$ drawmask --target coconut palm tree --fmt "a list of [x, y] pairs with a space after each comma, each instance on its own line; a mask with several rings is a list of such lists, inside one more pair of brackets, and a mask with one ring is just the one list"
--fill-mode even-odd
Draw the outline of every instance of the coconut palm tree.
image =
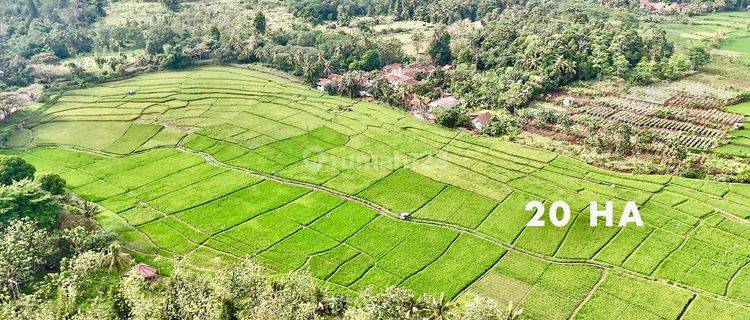
[[554, 69], [558, 74], [567, 79], [568, 77], [576, 74], [575, 66], [575, 62], [564, 58], [563, 56], [558, 56], [553, 66]]
[[107, 267], [110, 270], [115, 269], [119, 272], [121, 272], [131, 265], [133, 261], [132, 257], [128, 254], [122, 251], [120, 244], [116, 242], [112, 242], [105, 252], [105, 256], [103, 262], [103, 266]]
[[343, 74], [340, 83], [340, 91], [345, 93], [349, 98], [353, 98], [357, 96], [361, 87], [362, 80], [362, 76], [360, 72], [354, 71]]
[[523, 308], [519, 308], [516, 304], [515, 306], [512, 301], [509, 301], [509, 302], [508, 306], [506, 310], [503, 314], [503, 320], [514, 320], [519, 319], [523, 312]]
[[411, 319], [417, 317], [425, 312], [427, 307], [426, 297], [420, 298], [412, 294], [410, 294], [406, 299], [405, 303], [406, 311], [405, 315], [404, 315], [406, 319]]
[[398, 84], [394, 89], [394, 101], [396, 106], [406, 109], [408, 108], [408, 99], [410, 94], [409, 90], [406, 85], [402, 84]]
[[79, 207], [81, 214], [88, 218], [92, 217], [100, 212], [100, 208], [96, 203], [84, 200]]
[[452, 308], [453, 310], [454, 306], [450, 301], [446, 299], [444, 293], [441, 294], [438, 300], [433, 297], [427, 306], [427, 319], [434, 320], [444, 320], [451, 319], [453, 315]]

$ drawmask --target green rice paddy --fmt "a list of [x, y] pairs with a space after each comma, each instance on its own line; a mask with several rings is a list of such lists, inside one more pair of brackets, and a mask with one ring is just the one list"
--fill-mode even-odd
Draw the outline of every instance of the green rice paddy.
[[724, 38], [718, 49], [727, 55], [737, 57], [746, 56], [750, 49], [750, 32], [747, 27], [750, 20], [750, 13], [745, 11], [735, 11], [731, 12], [724, 12], [701, 15], [694, 17], [686, 18], [686, 21], [659, 24], [667, 33], [668, 38], [679, 46], [686, 46], [693, 42], [705, 39], [712, 39], [718, 37]]
[[[746, 319], [750, 313], [750, 186], [659, 176], [623, 174], [599, 169], [565, 156], [428, 125], [400, 111], [379, 104], [330, 96], [264, 72], [218, 66], [149, 74], [63, 94], [57, 102], [36, 113], [29, 128], [11, 136], [5, 146], [23, 147], [4, 151], [24, 157], [41, 171], [61, 173], [71, 190], [106, 209], [96, 217], [108, 229], [116, 233], [138, 259], [167, 269], [176, 261], [203, 270], [223, 269], [247, 257], [276, 274], [308, 269], [322, 285], [347, 293], [398, 285], [421, 292], [457, 298], [481, 295], [522, 304], [529, 319], [704, 319]], [[615, 201], [616, 220], [626, 201], [638, 202], [645, 227], [588, 227], [589, 201]], [[528, 200], [567, 201], [574, 215], [567, 227], [525, 228], [531, 214], [523, 210]], [[412, 215], [408, 222], [396, 218], [404, 211]]]

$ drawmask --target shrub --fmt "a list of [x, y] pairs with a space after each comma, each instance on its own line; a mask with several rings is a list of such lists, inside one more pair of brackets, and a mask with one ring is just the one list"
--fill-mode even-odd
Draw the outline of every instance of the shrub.
[[458, 106], [454, 106], [442, 112], [437, 116], [436, 121], [440, 125], [451, 128], [455, 128], [460, 126], [464, 126], [468, 125], [469, 121], [468, 115], [464, 109]]
[[57, 174], [53, 173], [49, 173], [41, 176], [36, 180], [40, 184], [40, 188], [54, 195], [60, 195], [64, 193], [66, 182], [64, 179]]
[[0, 223], [22, 217], [28, 217], [33, 219], [38, 223], [40, 227], [50, 227], [57, 221], [62, 212], [62, 207], [55, 197], [48, 192], [40, 188], [38, 184], [34, 183], [29, 180], [23, 180], [8, 186], [4, 186], [0, 187]]
[[32, 180], [34, 178], [35, 168], [30, 164], [26, 162], [23, 158], [16, 156], [8, 156], [10, 157], [5, 157], [0, 160], [0, 183], [4, 185], [9, 185], [16, 181], [20, 181], [26, 179]]
[[745, 169], [736, 176], [735, 180], [736, 182], [745, 183], [750, 183], [750, 169]]
[[500, 136], [504, 135], [515, 136], [519, 132], [521, 127], [520, 122], [517, 118], [511, 115], [505, 114], [500, 114], [495, 116], [484, 128], [482, 133], [492, 136]]

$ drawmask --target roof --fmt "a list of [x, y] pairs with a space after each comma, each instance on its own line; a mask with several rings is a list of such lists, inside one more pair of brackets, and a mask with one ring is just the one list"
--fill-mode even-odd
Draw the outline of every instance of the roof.
[[472, 121], [476, 121], [484, 125], [490, 122], [490, 121], [493, 117], [492, 113], [487, 112], [483, 112], [481, 113], [469, 115], [472, 120]]
[[140, 275], [146, 279], [152, 279], [158, 277], [158, 273], [157, 269], [149, 265], [142, 263], [138, 263], [134, 268]]
[[433, 101], [429, 103], [430, 108], [431, 107], [452, 107], [457, 105], [459, 101], [454, 97], [452, 96], [447, 96]]
[[396, 74], [387, 74], [385, 77], [387, 81], [391, 84], [400, 84], [398, 83], [410, 85], [416, 82], [417, 81], [413, 78], [408, 76]]

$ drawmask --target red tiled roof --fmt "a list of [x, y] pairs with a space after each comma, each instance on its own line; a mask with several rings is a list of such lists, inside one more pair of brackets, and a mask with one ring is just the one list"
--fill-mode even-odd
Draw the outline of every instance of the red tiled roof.
[[153, 267], [149, 265], [143, 263], [139, 263], [134, 267], [137, 272], [143, 277], [146, 279], [152, 279], [156, 277], [158, 277], [158, 271]]
[[387, 81], [391, 84], [400, 84], [398, 83], [410, 85], [416, 82], [414, 78], [402, 75], [396, 74], [387, 74], [385, 77]]
[[487, 112], [483, 112], [478, 114], [470, 115], [470, 118], [482, 124], [483, 125], [487, 124], [492, 118], [493, 117], [491, 113]]

